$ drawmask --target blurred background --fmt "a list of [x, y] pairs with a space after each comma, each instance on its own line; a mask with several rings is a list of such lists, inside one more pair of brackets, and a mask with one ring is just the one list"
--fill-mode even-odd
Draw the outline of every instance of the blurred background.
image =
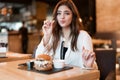
[[[18, 31], [19, 29], [22, 25], [22, 21], [25, 21], [25, 26], [27, 27], [29, 34], [29, 41], [28, 45], [29, 45], [28, 49], [28, 53], [33, 53], [34, 48], [35, 48], [40, 41], [42, 36], [41, 29], [43, 22], [46, 19], [52, 19], [52, 12], [56, 4], [59, 0], [0, 0], [0, 32], [4, 32], [5, 30], [5, 28], [8, 32], [8, 45], [9, 49], [8, 50], [12, 51], [21, 52], [21, 50], [20, 46], [21, 46], [19, 37], [18, 36]], [[84, 28], [91, 36], [93, 40], [94, 47], [97, 48], [110, 48], [114, 47], [115, 48], [119, 51], [120, 43], [119, 39], [120, 31], [120, 26], [119, 28], [120, 22], [120, 17], [119, 12], [120, 14], [120, 10], [119, 6], [120, 2], [119, 0], [114, 1], [112, 0], [74, 0], [73, 1], [77, 7], [80, 14], [81, 20], [84, 26]], [[14, 48], [13, 46], [18, 46]], [[14, 45], [13, 43], [14, 41]]]
[[[19, 32], [18, 32], [22, 25], [22, 21], [25, 21], [25, 26], [27, 27], [28, 31], [28, 39], [29, 37], [27, 53], [33, 54], [43, 35], [41, 29], [43, 22], [46, 19], [52, 19], [52, 15], [51, 17], [54, 8], [56, 4], [59, 0], [0, 0], [0, 43], [6, 42], [5, 43], [8, 51], [17, 52], [22, 53], [21, 42], [19, 36]], [[97, 50], [115, 50], [116, 59], [116, 63], [119, 63], [120, 66], [120, 10], [119, 6], [120, 4], [120, 0], [77, 0], [73, 0], [73, 1], [77, 7], [80, 14], [80, 19], [82, 22], [84, 26], [84, 29], [89, 33], [92, 38], [93, 44], [94, 49]], [[116, 74], [120, 74], [120, 71], [118, 70], [116, 72]], [[120, 67], [116, 66], [117, 68], [115, 69], [119, 69], [120, 69]]]
[[[0, 9], [2, 15], [0, 15], [0, 26], [7, 27], [10, 31], [13, 30], [18, 30], [21, 25], [21, 21], [23, 20], [27, 22], [27, 26], [28, 25], [30, 29], [28, 30], [33, 30], [33, 28], [34, 27], [35, 27], [34, 30], [35, 29], [39, 30], [41, 27], [41, 25], [44, 19], [49, 18], [51, 18], [52, 12], [54, 8], [54, 7], [59, 0], [19, 0], [21, 1], [15, 0], [0, 0], [0, 7], [1, 11]], [[80, 15], [84, 25], [85, 25], [85, 29], [92, 35], [96, 32], [95, 21], [95, 0], [73, 0], [77, 7], [80, 13]]]
[[[22, 26], [22, 21], [25, 21], [26, 24], [25, 24], [28, 29], [29, 35], [29, 42], [28, 53], [32, 53], [32, 52], [34, 48], [38, 43], [40, 40], [42, 36], [41, 36], [42, 34], [40, 33], [41, 31], [42, 24], [45, 19], [52, 19], [52, 12], [56, 4], [59, 0], [0, 0], [0, 31], [2, 31], [2, 29], [7, 29], [8, 33], [9, 33], [8, 40], [9, 44], [8, 42], [9, 49], [10, 51], [14, 51], [21, 52], [20, 46], [21, 46], [19, 42], [19, 38], [17, 37], [19, 28]], [[87, 32], [92, 36], [96, 33], [96, 22], [95, 5], [95, 0], [73, 0], [73, 1], [77, 7], [80, 14], [81, 19], [85, 27], [84, 27]], [[14, 46], [17, 45], [16, 49], [11, 46]], [[14, 42], [16, 44], [13, 44], [13, 40]]]

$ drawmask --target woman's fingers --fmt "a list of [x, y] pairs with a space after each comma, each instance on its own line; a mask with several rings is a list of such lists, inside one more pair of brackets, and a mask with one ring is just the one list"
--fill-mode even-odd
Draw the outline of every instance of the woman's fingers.
[[43, 26], [43, 28], [45, 28], [49, 26], [49, 24], [48, 20], [45, 20]]
[[54, 21], [54, 20], [49, 21], [51, 20], [45, 20], [43, 25], [42, 28], [44, 34], [51, 34], [52, 32]]
[[90, 58], [95, 57], [95, 53], [93, 51], [87, 50], [83, 47], [83, 51], [82, 49], [83, 54], [82, 55], [85, 60], [88, 60]]
[[89, 56], [88, 51], [89, 50], [86, 50], [83, 46], [82, 52], [84, 53], [82, 55], [85, 60], [87, 60], [88, 56]]
[[85, 52], [85, 58], [87, 61], [90, 57], [91, 52], [87, 50]]
[[95, 60], [96, 59], [95, 54], [93, 51], [87, 50], [83, 47], [82, 52], [82, 58], [85, 66], [88, 67], [92, 67], [93, 64]]
[[49, 21], [51, 20], [45, 20], [43, 26], [43, 28], [52, 28], [55, 21], [53, 20]]

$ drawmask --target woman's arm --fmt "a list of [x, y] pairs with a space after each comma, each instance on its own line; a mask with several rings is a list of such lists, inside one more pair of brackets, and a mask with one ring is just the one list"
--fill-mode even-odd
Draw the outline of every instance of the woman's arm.
[[95, 60], [96, 59], [95, 54], [93, 51], [93, 47], [92, 40], [90, 36], [87, 32], [83, 31], [82, 34], [82, 38], [80, 39], [84, 39], [81, 41], [83, 42], [82, 45], [82, 58], [84, 67], [91, 68], [96, 68], [94, 67], [98, 68], [97, 67]]
[[47, 51], [49, 51], [51, 47], [50, 43], [51, 44], [52, 43], [51, 40], [52, 32], [54, 21], [45, 20], [43, 25], [42, 28], [44, 36], [43, 37], [40, 43], [37, 47], [36, 53], [35, 57], [38, 57], [36, 56], [42, 53], [47, 53]]
[[51, 36], [48, 43], [45, 45], [44, 44], [43, 37], [42, 39], [38, 46], [37, 47], [35, 54], [36, 54], [35, 57], [37, 57], [37, 55], [45, 53], [43, 54], [50, 54], [50, 56], [52, 52], [53, 54], [52, 49], [52, 36]]

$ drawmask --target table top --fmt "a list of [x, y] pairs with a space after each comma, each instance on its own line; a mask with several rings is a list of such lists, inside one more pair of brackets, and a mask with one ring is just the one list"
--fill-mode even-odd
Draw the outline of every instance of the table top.
[[0, 58], [0, 62], [5, 62], [18, 60], [26, 59], [30, 59], [32, 56], [32, 54], [26, 54], [14, 52], [10, 52], [10, 51], [6, 53], [6, 57]]
[[0, 80], [9, 80], [7, 79], [12, 80], [88, 80], [88, 79], [90, 80], [94, 80], [99, 79], [100, 75], [100, 74], [99, 70], [88, 70], [82, 69], [78, 67], [73, 67], [73, 69], [71, 69], [55, 73], [51, 74], [48, 74], [38, 73], [30, 71], [18, 69], [18, 64], [24, 63], [30, 60], [28, 60], [28, 59], [26, 60], [21, 60], [9, 62], [4, 62], [0, 63], [0, 76], [1, 74]]

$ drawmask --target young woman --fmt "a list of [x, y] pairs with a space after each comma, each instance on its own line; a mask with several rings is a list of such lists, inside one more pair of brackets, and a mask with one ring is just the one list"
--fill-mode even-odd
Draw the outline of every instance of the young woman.
[[41, 39], [41, 43], [38, 46], [36, 52], [36, 57], [40, 54], [41, 54], [45, 53], [50, 55], [54, 58], [52, 59], [64, 59], [66, 64], [68, 64], [81, 67], [81, 68], [85, 67], [89, 68], [93, 68], [97, 67], [95, 60], [95, 53], [93, 51], [92, 41], [91, 38], [86, 31], [82, 30], [82, 22], [81, 24], [80, 19], [78, 11], [76, 7], [72, 1], [70, 0], [60, 0], [56, 6], [53, 13], [53, 21], [45, 20], [43, 25], [42, 27], [44, 35], [42, 41]]

